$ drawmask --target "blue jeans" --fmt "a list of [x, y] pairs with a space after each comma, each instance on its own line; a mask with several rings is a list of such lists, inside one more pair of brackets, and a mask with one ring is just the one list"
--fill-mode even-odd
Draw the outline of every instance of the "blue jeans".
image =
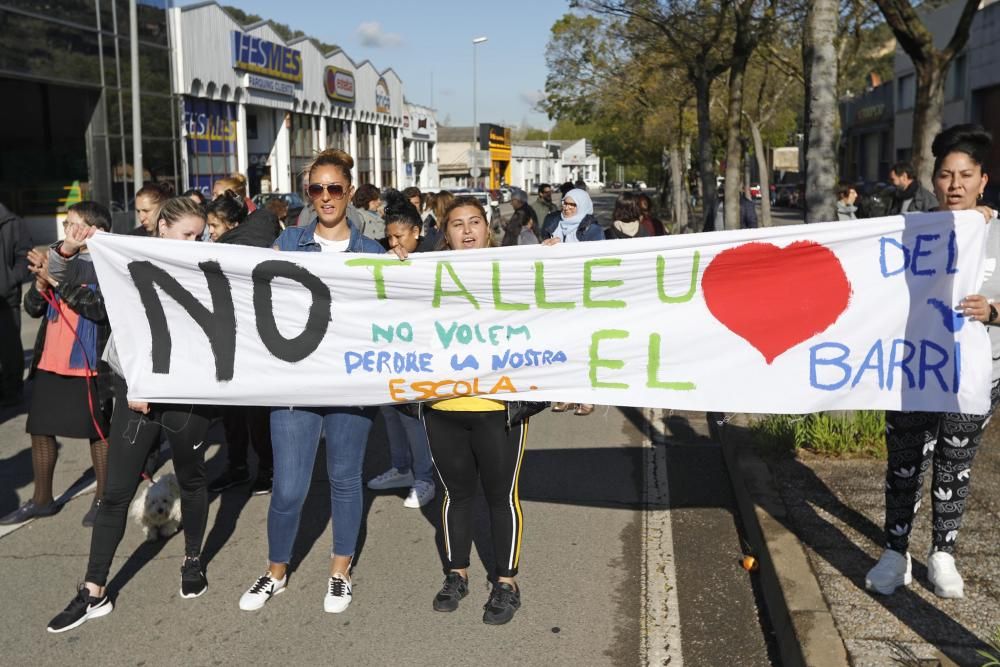
[[433, 483], [433, 466], [426, 431], [423, 424], [418, 418], [409, 416], [390, 406], [384, 406], [380, 409], [385, 420], [390, 450], [391, 465], [396, 469], [404, 472], [411, 469], [415, 479]]
[[362, 468], [368, 436], [376, 408], [329, 407], [325, 408], [276, 408], [271, 411], [271, 428], [274, 462], [273, 490], [268, 515], [269, 560], [274, 563], [289, 563], [300, 520], [301, 511], [309, 490], [321, 433], [326, 435], [327, 470], [331, 493], [331, 511], [333, 530], [333, 555], [352, 556], [355, 550], [363, 510]]

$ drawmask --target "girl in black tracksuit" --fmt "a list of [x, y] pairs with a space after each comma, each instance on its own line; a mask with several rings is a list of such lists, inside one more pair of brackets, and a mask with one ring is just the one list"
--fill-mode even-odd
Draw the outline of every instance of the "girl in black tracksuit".
[[[204, 438], [215, 411], [211, 406], [163, 404], [128, 401], [126, 381], [122, 375], [113, 336], [103, 355], [115, 371], [114, 388], [116, 398], [109, 433], [109, 463], [106, 489], [95, 520], [85, 581], [67, 607], [49, 622], [48, 632], [62, 632], [76, 627], [91, 619], [106, 615], [114, 609], [106, 588], [107, 578], [114, 555], [125, 531], [128, 507], [140, 483], [140, 476], [149, 452], [160, 443], [161, 434], [165, 432], [170, 445], [179, 486], [186, 556], [181, 569], [181, 598], [198, 597], [207, 590], [207, 581], [199, 558], [207, 519], [207, 498], [204, 458]], [[205, 229], [205, 212], [193, 199], [177, 197], [166, 201], [158, 211], [156, 231], [160, 237], [178, 240], [198, 240]], [[73, 257], [88, 237], [68, 237], [63, 246], [50, 250], [50, 264]]]

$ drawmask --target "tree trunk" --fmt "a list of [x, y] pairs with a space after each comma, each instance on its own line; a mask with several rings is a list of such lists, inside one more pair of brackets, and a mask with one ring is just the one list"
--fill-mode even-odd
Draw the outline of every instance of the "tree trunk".
[[837, 65], [835, 45], [839, 6], [838, 0], [812, 0], [807, 29], [810, 33], [811, 52], [810, 73], [810, 104], [806, 183], [806, 222], [830, 221], [836, 219], [836, 202], [835, 197], [836, 177]]
[[675, 147], [670, 150], [669, 155], [671, 178], [672, 216], [674, 223], [674, 233], [680, 233], [687, 225], [687, 199], [684, 186], [686, 176], [680, 147]]
[[740, 225], [740, 200], [743, 145], [741, 139], [741, 128], [743, 97], [743, 85], [746, 62], [745, 58], [737, 58], [730, 71], [729, 86], [729, 101], [727, 131], [727, 145], [724, 196], [725, 229], [738, 229]]
[[912, 134], [912, 162], [917, 173], [917, 179], [923, 187], [933, 190], [932, 182], [933, 176], [933, 159], [931, 148], [935, 136], [941, 131], [944, 100], [944, 87], [949, 60], [942, 63], [942, 58], [932, 58], [916, 67], [916, 77], [918, 94], [915, 101]]
[[703, 209], [702, 224], [702, 231], [710, 231], [709, 225], [713, 222], [716, 205], [716, 182], [712, 144], [710, 117], [710, 93], [711, 81], [702, 73], [692, 81], [695, 89], [698, 132], [698, 160], [702, 190], [702, 205]]
[[770, 177], [767, 156], [759, 126], [751, 119], [749, 122], [759, 174], [759, 182], [761, 193], [761, 213], [760, 226], [767, 227], [772, 226], [770, 199]]

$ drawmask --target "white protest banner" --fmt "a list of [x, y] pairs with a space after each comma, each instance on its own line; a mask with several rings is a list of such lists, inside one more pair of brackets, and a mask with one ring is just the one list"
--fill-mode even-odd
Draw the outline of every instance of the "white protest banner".
[[296, 252], [99, 234], [90, 242], [131, 398], [150, 401], [266, 405], [358, 405], [427, 400], [475, 393], [517, 398], [701, 410], [790, 413], [837, 409], [899, 409], [982, 413], [987, 411], [991, 358], [986, 327], [962, 317], [953, 309], [965, 295], [976, 293], [982, 278], [986, 226], [978, 213], [937, 214], [628, 240], [419, 254], [402, 263], [394, 256]]

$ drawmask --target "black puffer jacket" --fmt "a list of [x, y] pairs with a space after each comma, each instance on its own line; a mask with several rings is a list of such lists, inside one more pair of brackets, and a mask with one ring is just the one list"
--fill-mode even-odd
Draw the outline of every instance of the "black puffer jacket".
[[274, 213], [266, 209], [258, 209], [249, 215], [244, 222], [221, 235], [216, 242], [266, 248], [271, 248], [281, 232], [280, 222]]

